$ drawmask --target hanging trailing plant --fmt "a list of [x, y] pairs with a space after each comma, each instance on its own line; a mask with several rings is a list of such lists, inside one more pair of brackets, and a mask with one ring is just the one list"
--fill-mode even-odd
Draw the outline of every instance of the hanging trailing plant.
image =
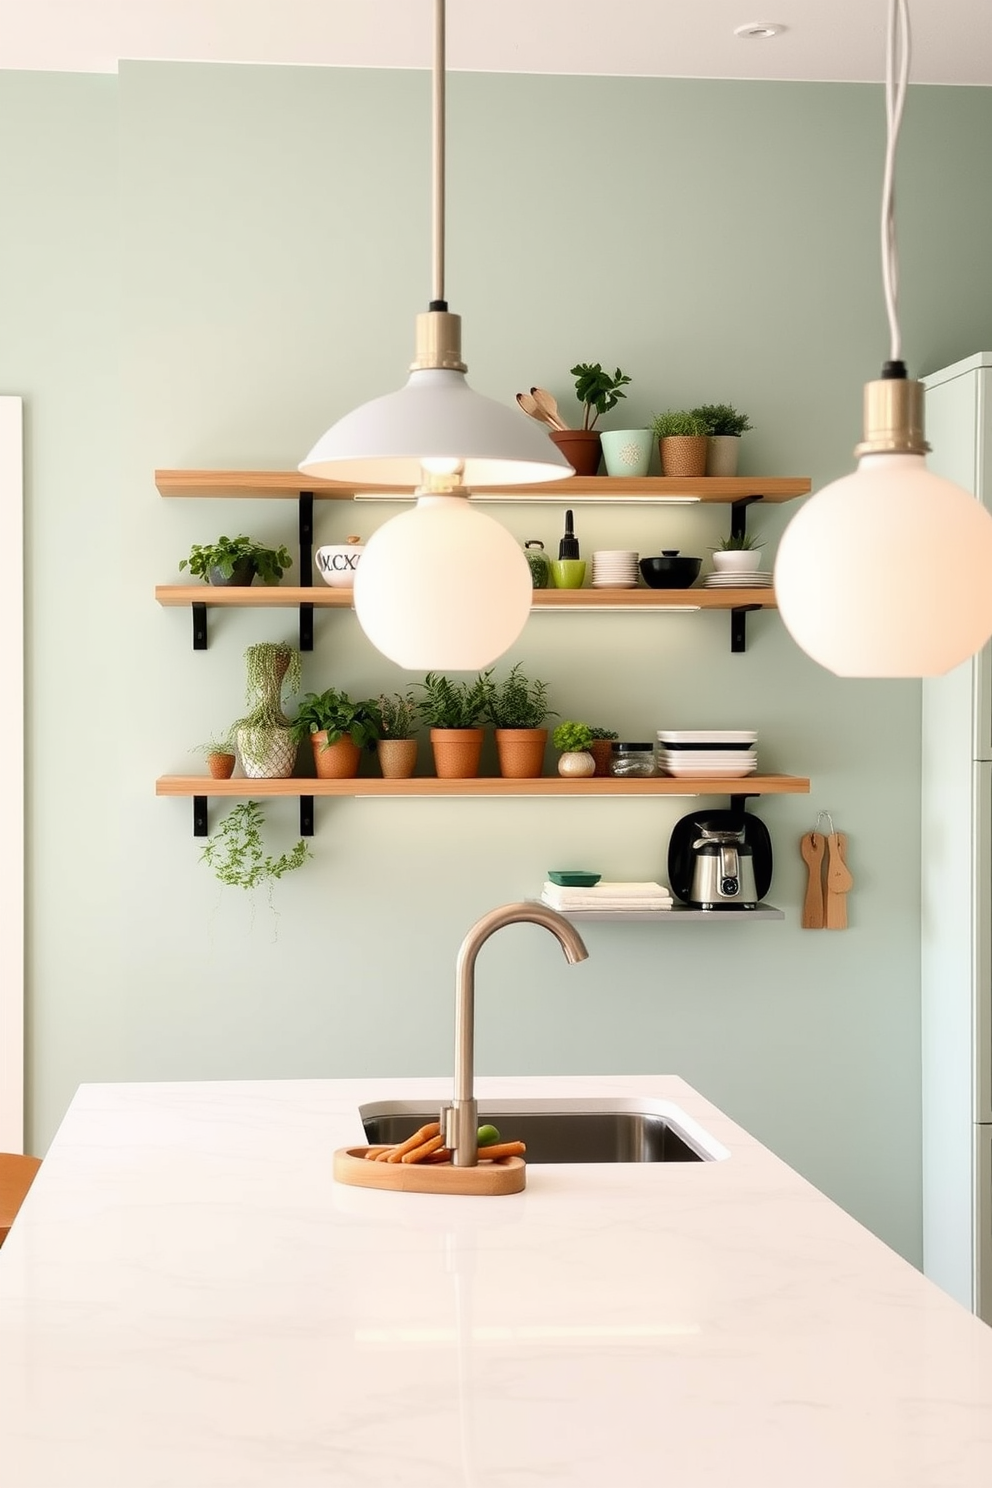
[[266, 885], [271, 893], [273, 883], [300, 866], [312, 855], [302, 837], [291, 851], [275, 857], [267, 853], [261, 835], [264, 816], [258, 801], [247, 801], [236, 805], [218, 824], [216, 829], [203, 847], [200, 860], [208, 865], [222, 884], [252, 890]]

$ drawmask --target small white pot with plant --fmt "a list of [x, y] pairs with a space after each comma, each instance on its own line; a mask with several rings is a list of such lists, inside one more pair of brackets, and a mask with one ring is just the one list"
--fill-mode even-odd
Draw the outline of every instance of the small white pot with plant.
[[579, 778], [589, 777], [595, 774], [596, 762], [589, 748], [593, 741], [591, 728], [584, 723], [572, 720], [565, 720], [555, 728], [552, 737], [553, 746], [561, 752], [558, 761], [558, 774], [564, 777]]
[[714, 568], [717, 572], [746, 574], [756, 572], [760, 567], [762, 543], [747, 534], [725, 537], [716, 548], [712, 550], [712, 559]]
[[693, 409], [692, 413], [706, 423], [708, 431], [706, 473], [708, 477], [735, 477], [738, 470], [741, 435], [753, 428], [747, 415], [726, 404], [707, 404]]

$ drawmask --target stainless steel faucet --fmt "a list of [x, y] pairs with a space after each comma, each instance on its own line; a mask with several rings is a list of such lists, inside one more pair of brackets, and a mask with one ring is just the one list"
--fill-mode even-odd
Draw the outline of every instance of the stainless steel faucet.
[[452, 1105], [443, 1107], [441, 1113], [441, 1127], [455, 1166], [476, 1166], [478, 1159], [478, 1106], [474, 1096], [474, 971], [476, 958], [483, 943], [496, 931], [513, 923], [532, 923], [542, 926], [556, 936], [569, 963], [575, 964], [588, 958], [588, 952], [582, 939], [572, 924], [559, 913], [536, 902], [519, 902], [496, 908], [477, 921], [465, 936], [458, 954], [456, 972], [454, 1099]]

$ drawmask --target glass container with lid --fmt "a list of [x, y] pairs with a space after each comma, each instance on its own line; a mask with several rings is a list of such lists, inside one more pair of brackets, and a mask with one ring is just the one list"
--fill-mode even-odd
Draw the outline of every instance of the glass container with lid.
[[613, 742], [610, 766], [610, 775], [622, 777], [648, 777], [656, 774], [656, 766], [653, 742]]

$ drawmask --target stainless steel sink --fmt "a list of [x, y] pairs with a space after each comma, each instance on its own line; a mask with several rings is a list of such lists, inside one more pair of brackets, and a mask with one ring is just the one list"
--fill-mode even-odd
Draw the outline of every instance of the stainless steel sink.
[[[689, 1162], [717, 1160], [730, 1155], [680, 1109], [669, 1102], [590, 1099], [542, 1100], [504, 1099], [479, 1102], [479, 1121], [496, 1125], [505, 1139], [525, 1141], [528, 1163], [604, 1163]], [[420, 1103], [385, 1101], [363, 1105], [359, 1112], [370, 1144], [401, 1142], [422, 1125], [437, 1118], [439, 1109]]]

